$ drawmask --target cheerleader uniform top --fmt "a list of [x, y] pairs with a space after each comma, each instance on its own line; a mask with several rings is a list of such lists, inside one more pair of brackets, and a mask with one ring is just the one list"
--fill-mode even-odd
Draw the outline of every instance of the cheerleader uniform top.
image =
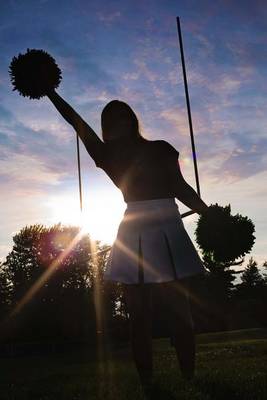
[[121, 190], [125, 203], [130, 202], [175, 197], [177, 192], [175, 185], [175, 179], [179, 165], [178, 159], [179, 153], [174, 147], [164, 140], [156, 140], [152, 141], [139, 137], [115, 140], [105, 143], [100, 140], [95, 141], [94, 145], [88, 149], [89, 153], [95, 162], [96, 166], [103, 169], [117, 187]]
[[104, 275], [105, 280], [119, 281], [127, 284], [164, 282], [178, 279], [204, 272], [204, 266], [191, 240], [184, 227], [175, 199], [177, 193], [178, 173], [178, 152], [174, 147], [164, 140], [156, 140], [152, 141], [140, 137], [116, 140], [104, 143], [98, 138], [90, 146], [89, 153], [94, 160], [97, 167], [103, 169], [121, 191], [127, 206], [124, 216], [119, 226], [116, 239], [112, 247], [108, 258]]

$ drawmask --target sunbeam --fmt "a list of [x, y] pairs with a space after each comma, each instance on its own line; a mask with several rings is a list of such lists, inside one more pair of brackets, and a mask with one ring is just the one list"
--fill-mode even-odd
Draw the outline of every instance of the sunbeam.
[[50, 265], [36, 282], [32, 286], [22, 298], [11, 312], [10, 315], [11, 317], [17, 314], [31, 299], [41, 288], [48, 280], [54, 272], [59, 264], [63, 262], [70, 252], [74, 247], [80, 240], [83, 234], [81, 230], [71, 242], [67, 247]]

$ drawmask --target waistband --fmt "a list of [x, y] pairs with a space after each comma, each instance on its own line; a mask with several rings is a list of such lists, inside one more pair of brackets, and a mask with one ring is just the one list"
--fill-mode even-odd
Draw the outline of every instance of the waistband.
[[174, 208], [179, 209], [179, 208], [175, 200], [175, 198], [162, 198], [160, 199], [155, 199], [140, 201], [135, 201], [127, 202], [127, 206], [126, 210], [150, 209]]

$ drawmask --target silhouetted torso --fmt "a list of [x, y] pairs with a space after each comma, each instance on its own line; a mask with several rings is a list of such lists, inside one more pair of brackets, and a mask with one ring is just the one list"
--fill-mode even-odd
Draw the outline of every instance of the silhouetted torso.
[[142, 138], [136, 139], [127, 139], [104, 143], [97, 147], [92, 155], [97, 167], [103, 169], [115, 184], [122, 192], [125, 202], [134, 201], [139, 201], [153, 199], [175, 197], [175, 187], [174, 180], [179, 166], [178, 161], [179, 152], [172, 146], [168, 142], [161, 140], [150, 141]]

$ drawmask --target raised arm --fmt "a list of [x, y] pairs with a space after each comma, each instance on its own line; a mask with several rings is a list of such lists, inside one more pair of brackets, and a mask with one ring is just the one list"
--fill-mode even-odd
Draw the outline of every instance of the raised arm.
[[178, 162], [178, 167], [174, 178], [175, 190], [177, 199], [181, 201], [183, 203], [188, 207], [199, 214], [203, 214], [208, 209], [208, 205], [203, 201], [195, 191], [185, 180], [181, 172], [180, 167]]
[[68, 123], [72, 125], [75, 130], [84, 144], [88, 152], [93, 159], [97, 158], [98, 154], [103, 148], [104, 144], [95, 132], [67, 102], [54, 90], [52, 90], [47, 93], [48, 97], [63, 117]]

